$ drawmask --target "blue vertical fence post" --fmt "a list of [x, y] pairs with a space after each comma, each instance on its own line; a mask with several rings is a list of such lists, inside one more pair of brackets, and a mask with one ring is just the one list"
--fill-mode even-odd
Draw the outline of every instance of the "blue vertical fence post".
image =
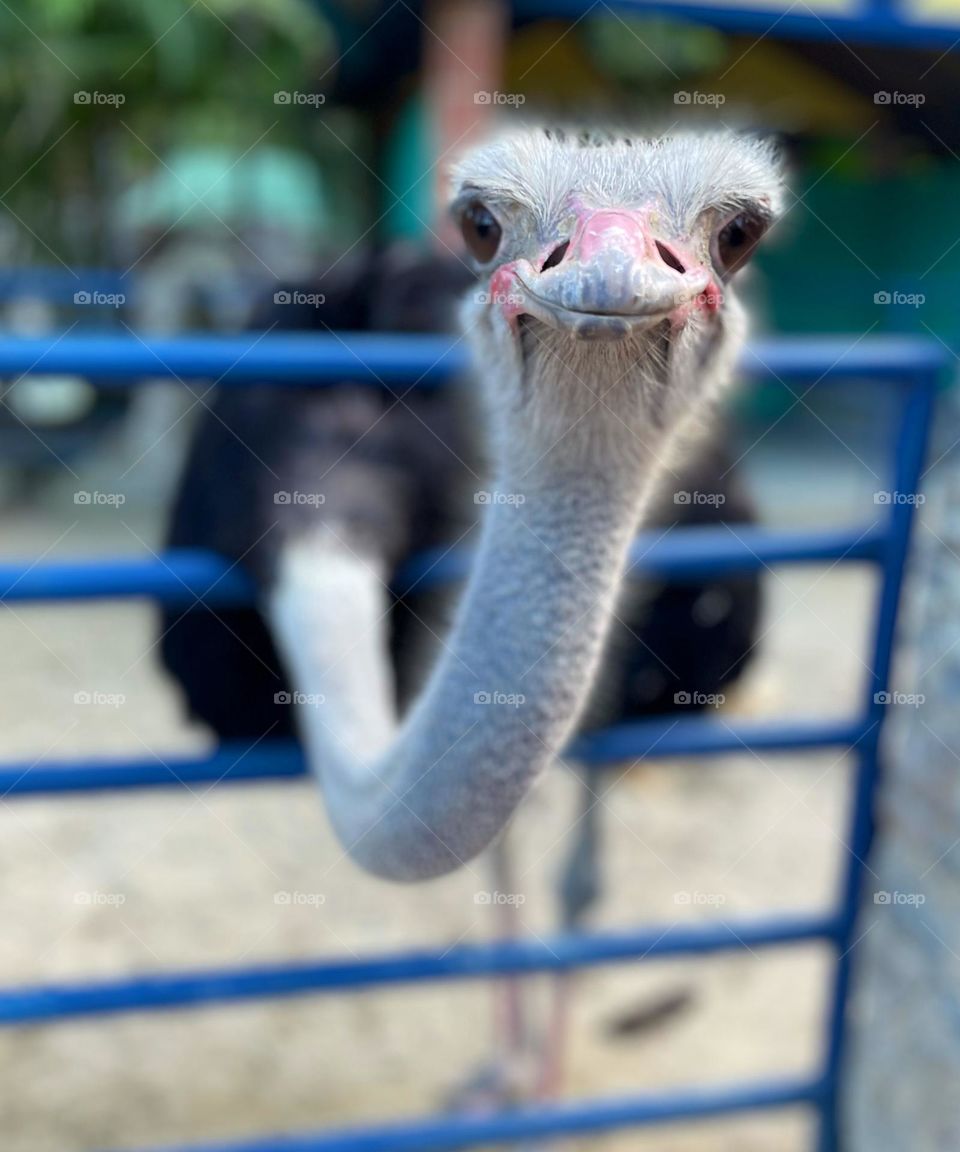
[[893, 442], [889, 520], [881, 582], [875, 616], [873, 649], [864, 705], [869, 727], [856, 749], [856, 772], [848, 835], [844, 842], [847, 855], [841, 887], [842, 929], [836, 945], [839, 951], [830, 1008], [826, 1080], [830, 1089], [820, 1128], [819, 1152], [841, 1152], [841, 1120], [838, 1094], [845, 1052], [846, 1016], [856, 943], [857, 914], [865, 889], [865, 863], [873, 837], [875, 800], [883, 750], [881, 741], [887, 704], [882, 697], [889, 691], [892, 658], [904, 576], [916, 506], [915, 501], [926, 453], [937, 378], [936, 372], [920, 372], [908, 378], [902, 399], [902, 417], [892, 436]]

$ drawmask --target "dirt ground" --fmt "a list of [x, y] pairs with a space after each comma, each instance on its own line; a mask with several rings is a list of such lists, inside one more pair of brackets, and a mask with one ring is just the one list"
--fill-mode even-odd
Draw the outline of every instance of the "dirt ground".
[[[426, 887], [397, 887], [371, 879], [342, 857], [313, 786], [299, 783], [264, 787], [221, 787], [63, 800], [8, 800], [1, 803], [0, 980], [6, 985], [210, 965], [240, 965], [298, 957], [344, 958], [417, 946], [443, 949], [490, 936], [491, 914], [474, 897], [492, 886], [482, 862]], [[472, 983], [417, 987], [0, 1030], [0, 1120], [3, 1152], [74, 1152], [196, 1143], [414, 1115], [435, 1110], [490, 1052], [490, 988]], [[833, 754], [760, 757], [746, 753], [724, 759], [625, 766], [601, 779], [607, 884], [591, 923], [607, 928], [823, 907], [835, 891], [849, 767]], [[816, 949], [790, 949], [681, 962], [624, 964], [594, 969], [575, 979], [569, 1095], [608, 1094], [810, 1070], [821, 1048], [826, 964]], [[207, 747], [207, 735], [187, 725], [156, 661], [153, 611], [142, 603], [8, 607], [0, 614], [0, 745], [3, 761], [59, 760], [83, 753], [161, 757]], [[842, 714], [855, 705], [870, 598], [862, 570], [782, 569], [767, 578], [766, 635], [759, 656], [726, 712], [756, 715]], [[573, 775], [558, 766], [528, 800], [513, 827], [526, 931], [550, 932], [555, 905], [551, 887], [568, 847], [578, 791]], [[140, 551], [159, 537], [155, 515], [103, 509], [86, 518], [62, 507], [1, 517], [3, 557]], [[803, 1114], [776, 1115], [568, 1142], [563, 1148], [682, 1152], [798, 1152], [809, 1147], [810, 1125]], [[686, 1007], [640, 1032], [613, 1034], [614, 1022], [674, 992], [686, 995]], [[310, 902], [278, 904], [279, 892], [307, 894]], [[101, 693], [101, 703], [75, 704], [77, 692]]]

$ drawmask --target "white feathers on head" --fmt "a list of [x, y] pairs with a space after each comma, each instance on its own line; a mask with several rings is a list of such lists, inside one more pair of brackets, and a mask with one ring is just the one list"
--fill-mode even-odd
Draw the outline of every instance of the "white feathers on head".
[[785, 189], [784, 163], [775, 143], [754, 135], [726, 130], [681, 131], [660, 136], [568, 129], [516, 127], [503, 130], [462, 157], [452, 168], [454, 192], [473, 186], [504, 200], [512, 200], [528, 206], [544, 221], [562, 210], [565, 197], [574, 186], [598, 206], [631, 204], [654, 196], [666, 206], [680, 227], [708, 207], [730, 212], [747, 203], [763, 204], [774, 218], [782, 212]]

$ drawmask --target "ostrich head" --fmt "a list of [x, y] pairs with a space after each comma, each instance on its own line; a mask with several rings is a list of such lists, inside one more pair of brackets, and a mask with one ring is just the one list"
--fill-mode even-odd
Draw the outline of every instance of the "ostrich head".
[[[655, 441], [658, 452], [726, 377], [744, 334], [743, 314], [730, 284], [780, 210], [783, 177], [774, 149], [758, 139], [725, 132], [643, 138], [604, 133], [525, 129], [501, 135], [468, 155], [456, 168], [453, 209], [483, 286], [466, 301], [463, 318], [479, 364], [488, 366], [495, 434], [509, 437], [513, 457], [525, 442], [531, 462], [562, 439], [567, 456], [580, 463], [600, 450], [648, 460]], [[515, 433], [519, 413], [527, 413], [521, 436]]]

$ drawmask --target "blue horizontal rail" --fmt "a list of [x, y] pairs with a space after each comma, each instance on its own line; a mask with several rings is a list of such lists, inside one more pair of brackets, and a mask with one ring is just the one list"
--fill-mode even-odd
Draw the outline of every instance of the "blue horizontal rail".
[[447, 1152], [485, 1144], [612, 1131], [620, 1128], [653, 1126], [680, 1120], [706, 1119], [746, 1111], [765, 1111], [799, 1105], [822, 1105], [829, 1091], [823, 1081], [811, 1078], [756, 1081], [738, 1085], [668, 1091], [647, 1097], [605, 1098], [547, 1106], [519, 1108], [491, 1115], [435, 1117], [410, 1122], [357, 1129], [349, 1128], [314, 1134], [286, 1134], [246, 1141], [220, 1142], [187, 1148], [150, 1149], [146, 1152]]
[[[244, 570], [213, 552], [201, 550], [174, 550], [157, 557], [119, 557], [111, 559], [0, 563], [0, 602], [12, 602], [144, 597], [169, 605], [187, 607], [200, 600], [210, 608], [253, 604], [255, 588]], [[730, 527], [674, 529], [669, 534], [643, 533], [636, 540], [632, 553], [634, 572], [678, 579], [736, 571], [752, 571], [783, 563], [821, 563], [838, 560], [876, 561], [882, 557], [885, 536], [882, 525], [834, 530], [804, 531], [775, 531], [748, 525]], [[466, 577], [473, 557], [469, 549], [420, 553], [398, 573], [394, 589], [399, 596]]]
[[[0, 768], [0, 799], [63, 793], [75, 793], [179, 786], [235, 784], [296, 778], [307, 774], [300, 748], [291, 741], [263, 742], [255, 747], [223, 745], [207, 757], [155, 757], [136, 760], [124, 759], [8, 764]], [[866, 720], [771, 722], [720, 721], [698, 715], [676, 719], [642, 721], [599, 730], [575, 741], [568, 753], [586, 765], [597, 768], [631, 759], [716, 755], [741, 752], [786, 752], [802, 748], [853, 748], [870, 731]]]
[[[886, 523], [878, 523], [850, 528], [807, 530], [775, 530], [756, 525], [738, 524], [714, 527], [673, 528], [666, 535], [662, 531], [640, 533], [631, 550], [631, 573], [680, 580], [756, 571], [781, 564], [818, 564], [833, 561], [877, 561], [882, 559], [886, 536]], [[437, 584], [466, 578], [473, 556], [468, 548], [427, 550], [413, 557], [397, 574], [393, 587], [398, 595], [405, 595], [414, 590], [425, 590]], [[0, 590], [3, 586], [3, 570], [0, 566]]]
[[869, 724], [861, 718], [830, 721], [740, 721], [733, 718], [718, 720], [701, 715], [686, 717], [648, 720], [609, 727], [578, 738], [568, 750], [572, 758], [591, 766], [601, 767], [636, 758], [667, 758], [691, 756], [717, 756], [740, 752], [788, 752], [800, 749], [853, 748], [860, 742], [869, 730]]
[[[318, 384], [349, 380], [353, 383], [438, 385], [468, 368], [465, 344], [446, 337], [363, 333], [292, 335], [252, 333], [226, 337], [207, 336], [147, 339], [110, 336], [66, 336], [62, 338], [0, 338], [0, 375], [77, 374], [122, 386], [137, 385], [153, 379], [206, 379], [226, 385], [303, 382]], [[929, 337], [885, 336], [866, 340], [850, 337], [796, 338], [756, 341], [748, 345], [740, 364], [750, 376], [823, 376], [825, 382], [860, 376], [875, 379], [895, 379], [940, 371], [948, 362], [951, 353]]]
[[797, 915], [660, 926], [626, 932], [565, 935], [538, 941], [505, 941], [490, 945], [460, 946], [441, 952], [410, 952], [356, 960], [277, 964], [245, 968], [150, 974], [118, 980], [10, 988], [0, 991], [0, 1025], [18, 1025], [64, 1018], [135, 1011], [154, 1011], [190, 1005], [231, 1002], [261, 998], [350, 991], [385, 985], [481, 979], [510, 974], [552, 972], [621, 962], [803, 944], [818, 941], [837, 942], [840, 918], [823, 914]]
[[[735, 2], [712, 3], [707, 0], [610, 0], [609, 6], [624, 17], [653, 15], [717, 28], [723, 31], [790, 39], [889, 44], [919, 48], [952, 48], [960, 35], [960, 24], [926, 18], [919, 10], [912, 19], [907, 7], [909, 0], [898, 3], [887, 0], [866, 0], [833, 10], [786, 4]], [[514, 10], [526, 16], [582, 18], [591, 7], [590, 0], [515, 0]]]

